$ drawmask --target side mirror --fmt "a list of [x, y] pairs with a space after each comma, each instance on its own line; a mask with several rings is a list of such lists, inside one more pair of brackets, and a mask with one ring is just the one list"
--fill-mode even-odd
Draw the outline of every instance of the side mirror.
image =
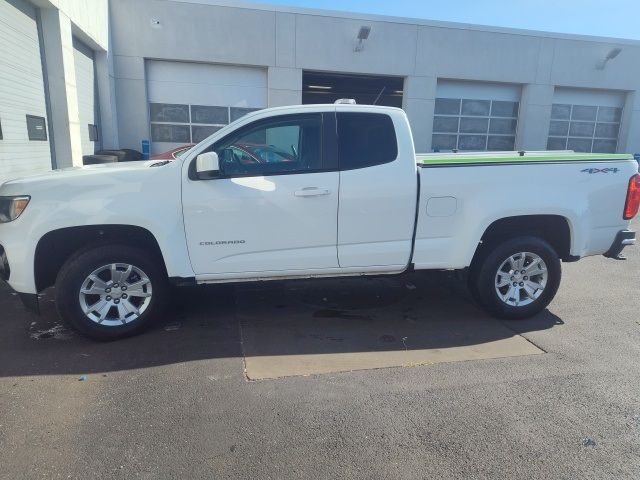
[[219, 165], [219, 160], [218, 156], [216, 152], [207, 152], [197, 156], [196, 161], [196, 173], [199, 178], [214, 178], [218, 176], [220, 168]]

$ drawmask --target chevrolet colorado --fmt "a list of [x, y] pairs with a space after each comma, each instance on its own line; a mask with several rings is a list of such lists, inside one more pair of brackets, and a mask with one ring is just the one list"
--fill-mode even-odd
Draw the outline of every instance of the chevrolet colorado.
[[[620, 258], [621, 249], [636, 242], [629, 225], [640, 205], [640, 177], [632, 155], [556, 152], [449, 153], [416, 155], [410, 126], [402, 109], [341, 104], [278, 107], [252, 113], [226, 126], [173, 161], [141, 161], [62, 170], [6, 182], [0, 188], [0, 276], [18, 293], [28, 307], [37, 308], [37, 293], [53, 284], [60, 317], [83, 334], [98, 339], [112, 339], [136, 333], [149, 324], [161, 309], [171, 285], [357, 275], [399, 274], [408, 270], [449, 269], [466, 271], [471, 293], [490, 314], [508, 318], [526, 318], [546, 307], [555, 295], [561, 280], [561, 263], [592, 255]], [[245, 145], [264, 146], [248, 154]]]

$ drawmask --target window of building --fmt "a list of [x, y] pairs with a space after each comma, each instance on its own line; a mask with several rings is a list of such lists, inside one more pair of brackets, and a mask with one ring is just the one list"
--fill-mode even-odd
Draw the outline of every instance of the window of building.
[[553, 103], [547, 146], [547, 150], [572, 150], [579, 152], [614, 153], [616, 150], [622, 112], [622, 108], [607, 106], [565, 104]]
[[177, 104], [159, 103], [150, 103], [151, 139], [155, 142], [180, 143], [198, 143], [228, 124], [248, 113], [259, 109], [235, 107]]
[[519, 102], [515, 101], [455, 98], [436, 98], [432, 142], [433, 151], [453, 150], [480, 151], [490, 150], [507, 151], [515, 149], [515, 139]]
[[322, 169], [322, 150], [321, 146], [322, 118], [321, 114], [311, 114], [307, 115], [294, 115], [258, 121], [243, 128], [218, 142], [214, 148], [219, 157], [221, 173], [226, 176], [247, 176], [285, 174], [300, 172], [318, 171]]
[[98, 140], [98, 130], [97, 125], [93, 124], [88, 124], [89, 141], [93, 142], [97, 142]]
[[338, 153], [340, 169], [345, 170], [363, 168], [392, 162], [397, 158], [398, 152], [395, 130], [392, 120], [388, 115], [368, 113], [345, 112], [337, 114]]
[[26, 115], [27, 129], [28, 136], [29, 140], [42, 141], [47, 141], [47, 136], [46, 121], [44, 117], [30, 115]]

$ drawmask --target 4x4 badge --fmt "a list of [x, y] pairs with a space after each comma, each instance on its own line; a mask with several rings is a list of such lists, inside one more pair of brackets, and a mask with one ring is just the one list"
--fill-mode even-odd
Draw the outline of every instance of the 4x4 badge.
[[582, 171], [580, 172], [592, 174], [599, 173], [616, 173], [620, 170], [617, 168], [606, 168], [602, 169], [596, 168], [588, 168], [581, 170]]

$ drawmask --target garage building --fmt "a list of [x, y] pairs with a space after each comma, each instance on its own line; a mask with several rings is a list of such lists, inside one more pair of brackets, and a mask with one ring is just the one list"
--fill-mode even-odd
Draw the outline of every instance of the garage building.
[[[410, 118], [418, 151], [451, 150], [531, 150], [564, 149], [599, 152], [640, 152], [640, 42], [398, 18], [203, 0], [181, 1], [140, 0], [133, 4], [125, 0], [111, 0], [115, 84], [120, 144], [137, 149], [143, 139], [150, 139], [152, 153], [166, 150], [178, 143], [196, 142], [232, 118], [224, 112], [223, 107], [249, 109], [291, 104], [329, 102], [344, 96], [361, 102], [403, 107]], [[158, 119], [159, 105], [177, 105], [176, 117]], [[207, 113], [206, 129], [194, 120], [194, 110]], [[222, 107], [214, 117], [214, 107]]]
[[53, 168], [82, 164], [82, 157], [100, 149], [121, 148], [141, 149], [149, 141], [152, 154], [199, 141], [245, 113], [270, 106], [332, 102], [339, 98], [404, 108], [410, 120], [418, 151], [481, 150], [549, 150], [568, 149], [587, 152], [640, 152], [640, 41], [528, 31], [401, 18], [249, 4], [220, 0], [0, 0], [0, 41], [12, 47], [0, 49], [0, 179]]
[[108, 17], [109, 5], [107, 0], [37, 0], [0, 0], [0, 109], [0, 181], [20, 176], [59, 168], [82, 165], [82, 156], [100, 148], [103, 136], [110, 145], [117, 144], [117, 129], [115, 116], [109, 105], [115, 104], [112, 94], [113, 74], [109, 70], [110, 54], [108, 46]]

